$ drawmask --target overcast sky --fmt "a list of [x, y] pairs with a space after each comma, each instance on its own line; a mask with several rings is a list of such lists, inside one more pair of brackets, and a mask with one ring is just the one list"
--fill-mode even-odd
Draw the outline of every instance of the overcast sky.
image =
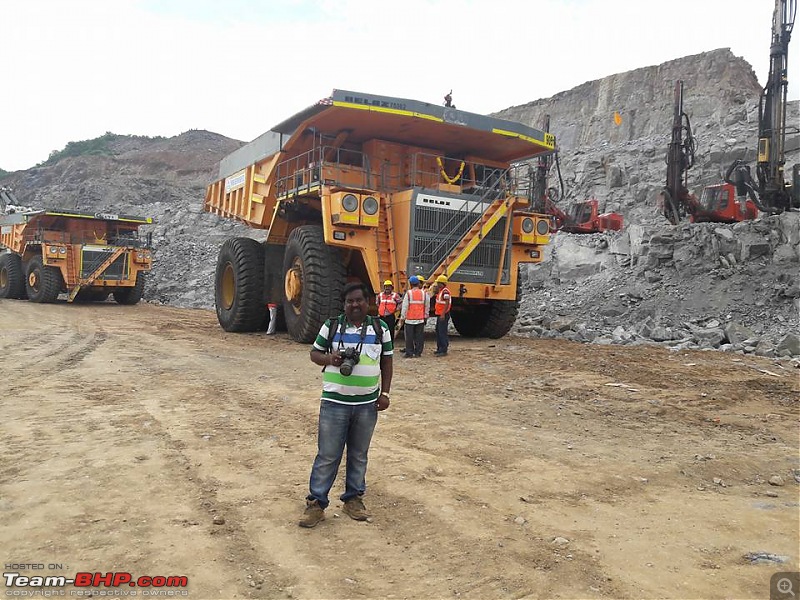
[[[763, 86], [768, 70], [773, 0], [402, 0], [395, 2], [371, 0], [0, 0], [0, 72], [3, 84], [0, 93], [0, 169], [18, 170], [32, 167], [69, 142], [94, 138], [105, 133], [173, 136], [190, 129], [205, 129], [247, 142], [337, 88], [439, 103], [452, 87], [455, 105], [470, 112], [487, 113], [553, 95], [591, 80], [727, 46], [753, 66]], [[790, 43], [790, 99], [800, 98], [800, 39]]]

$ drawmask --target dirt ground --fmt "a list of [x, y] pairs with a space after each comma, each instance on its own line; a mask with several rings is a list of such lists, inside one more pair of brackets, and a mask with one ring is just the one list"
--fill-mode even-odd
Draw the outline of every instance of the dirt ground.
[[[327, 520], [311, 531], [297, 528], [315, 449], [320, 372], [308, 359], [308, 348], [280, 335], [224, 334], [212, 312], [145, 305], [40, 305], [0, 300], [0, 523], [4, 564], [44, 564], [44, 571], [21, 570], [22, 575], [67, 575], [80, 571], [187, 576], [191, 598], [767, 598], [773, 572], [798, 570], [799, 372], [788, 363], [715, 352], [675, 352], [653, 347], [591, 346], [562, 341], [507, 338], [498, 341], [453, 339], [448, 358], [432, 358], [432, 338], [422, 360], [396, 359], [391, 409], [381, 415], [371, 451], [366, 503], [374, 519], [359, 524], [340, 512], [341, 477], [335, 484]], [[786, 556], [786, 563], [753, 564], [744, 556], [754, 551]], [[779, 475], [784, 485], [768, 483]]]

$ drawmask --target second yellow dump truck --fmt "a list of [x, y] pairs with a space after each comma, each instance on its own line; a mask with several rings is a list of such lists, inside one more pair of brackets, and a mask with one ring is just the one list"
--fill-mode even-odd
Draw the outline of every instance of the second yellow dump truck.
[[509, 331], [518, 315], [520, 263], [541, 261], [550, 233], [549, 216], [528, 211], [533, 187], [529, 168], [522, 160], [555, 151], [555, 136], [521, 124], [418, 101], [334, 89], [332, 95], [296, 114], [220, 161], [219, 178], [207, 188], [204, 210], [267, 231], [265, 243], [248, 238], [232, 238], [221, 246], [215, 277], [215, 302], [219, 322], [226, 331], [253, 331], [264, 325], [268, 303], [278, 304], [289, 333], [297, 342], [312, 342], [325, 319], [341, 312], [340, 294], [348, 279], [362, 280], [374, 291], [381, 291], [383, 281], [390, 278], [401, 292], [412, 275], [423, 275], [427, 280], [446, 274], [453, 296], [452, 321], [460, 335], [499, 338]]
[[55, 302], [62, 292], [66, 292], [68, 301], [104, 301], [111, 293], [117, 303], [128, 305], [139, 303], [144, 291], [145, 275], [152, 267], [152, 252], [148, 237], [139, 236], [139, 226], [152, 224], [152, 219], [106, 213], [82, 213], [70, 210], [53, 209], [0, 215], [0, 298], [13, 299], [25, 299], [39, 303]]

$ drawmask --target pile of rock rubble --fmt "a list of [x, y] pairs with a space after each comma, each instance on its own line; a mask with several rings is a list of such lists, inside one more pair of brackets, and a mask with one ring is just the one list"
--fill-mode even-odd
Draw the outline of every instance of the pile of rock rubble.
[[524, 270], [523, 297], [519, 317], [514, 330], [515, 334], [605, 344], [657, 344], [676, 349], [712, 349], [755, 354], [767, 357], [800, 357], [800, 275], [797, 262], [800, 255], [800, 213], [789, 213], [736, 224], [685, 224], [672, 229], [631, 226], [623, 231], [580, 236], [558, 233], [544, 262]]

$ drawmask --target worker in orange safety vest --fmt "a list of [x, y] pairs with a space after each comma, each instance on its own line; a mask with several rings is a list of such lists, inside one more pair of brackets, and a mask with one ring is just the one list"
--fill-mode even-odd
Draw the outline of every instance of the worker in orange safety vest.
[[421, 287], [419, 277], [411, 276], [408, 281], [411, 287], [403, 296], [403, 300], [399, 325], [404, 327], [406, 346], [404, 358], [420, 357], [424, 348], [424, 328], [430, 299], [427, 293]]
[[400, 295], [394, 291], [394, 286], [392, 280], [385, 280], [383, 286], [383, 291], [377, 295], [376, 303], [378, 307], [378, 315], [386, 324], [394, 342], [395, 328], [397, 320], [396, 313], [399, 309], [401, 301]]
[[447, 354], [449, 347], [448, 328], [452, 303], [451, 293], [447, 285], [448, 281], [446, 275], [439, 275], [436, 279], [435, 312], [436, 318], [436, 329], [437, 349], [433, 356], [443, 356]]

